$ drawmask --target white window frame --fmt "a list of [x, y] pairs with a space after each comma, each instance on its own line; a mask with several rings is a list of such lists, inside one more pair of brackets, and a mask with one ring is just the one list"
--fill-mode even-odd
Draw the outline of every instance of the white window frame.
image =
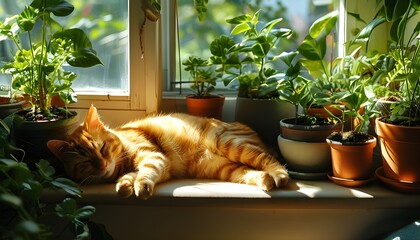
[[[97, 107], [105, 122], [110, 125], [118, 125], [133, 119], [157, 112], [160, 105], [162, 76], [161, 70], [160, 23], [146, 20], [140, 40], [140, 32], [145, 18], [142, 6], [146, 0], [128, 0], [129, 22], [128, 20], [129, 38], [129, 75], [129, 89], [128, 94], [118, 94], [114, 92], [97, 92], [93, 93], [85, 92], [77, 92], [78, 102], [68, 107], [83, 114], [92, 104]], [[141, 42], [143, 43], [143, 54], [140, 46]]]

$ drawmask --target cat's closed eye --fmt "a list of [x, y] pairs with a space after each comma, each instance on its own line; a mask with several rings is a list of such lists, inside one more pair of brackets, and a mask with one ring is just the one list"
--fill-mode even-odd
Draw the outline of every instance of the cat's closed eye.
[[77, 151], [83, 156], [87, 157], [89, 154], [89, 153], [85, 148], [80, 145], [77, 145], [76, 148]]
[[104, 156], [106, 156], [108, 152], [108, 144], [107, 146], [106, 142], [104, 142], [100, 150], [100, 153]]

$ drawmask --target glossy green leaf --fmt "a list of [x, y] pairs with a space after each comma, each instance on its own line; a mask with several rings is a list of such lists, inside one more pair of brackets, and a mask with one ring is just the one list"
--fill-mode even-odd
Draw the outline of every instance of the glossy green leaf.
[[31, 4], [32, 7], [38, 9], [42, 10], [45, 9], [45, 11], [53, 13], [54, 15], [62, 17], [70, 15], [74, 10], [74, 6], [68, 2], [64, 0], [34, 0]]
[[312, 38], [318, 38], [319, 36], [326, 35], [333, 29], [337, 21], [339, 11], [333, 11], [316, 20], [311, 26], [309, 30], [309, 33]]
[[231, 32], [232, 35], [237, 35], [247, 31], [251, 29], [251, 27], [247, 24], [249, 23], [243, 23], [236, 25]]
[[373, 30], [378, 26], [387, 21], [386, 20], [386, 19], [382, 17], [375, 19], [368, 23], [357, 35], [351, 42], [351, 44], [358, 43], [364, 43], [368, 42], [371, 36]]
[[82, 192], [78, 185], [73, 181], [69, 179], [65, 178], [58, 177], [51, 182], [54, 187], [64, 190], [66, 192], [71, 195], [81, 197]]
[[27, 7], [25, 7], [24, 11], [19, 15], [17, 19], [17, 23], [20, 28], [25, 31], [31, 31], [33, 28], [35, 24], [38, 19], [38, 10], [29, 6]]

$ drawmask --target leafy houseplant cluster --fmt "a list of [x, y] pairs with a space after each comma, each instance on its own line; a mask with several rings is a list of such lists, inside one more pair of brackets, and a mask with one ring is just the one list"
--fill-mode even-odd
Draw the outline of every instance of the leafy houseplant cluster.
[[[289, 38], [292, 34], [292, 29], [282, 28], [276, 26], [284, 19], [278, 18], [265, 23], [260, 21], [259, 17], [261, 10], [259, 10], [253, 16], [246, 14], [235, 17], [227, 20], [228, 23], [234, 25], [231, 35], [230, 40], [223, 37], [220, 38], [217, 48], [213, 47], [214, 50], [219, 49], [219, 51], [212, 51], [213, 55], [212, 59], [213, 63], [221, 65], [219, 70], [222, 74], [225, 85], [232, 84], [239, 81], [238, 92], [238, 97], [276, 99], [279, 97], [278, 90], [280, 84], [281, 76], [278, 71], [271, 67], [269, 63], [278, 59], [278, 57], [270, 55], [273, 48], [276, 47], [280, 40]], [[241, 40], [237, 43], [233, 40], [233, 36], [239, 36]]]
[[[55, 177], [55, 169], [45, 160], [40, 160], [36, 165], [36, 169], [30, 169], [27, 164], [15, 158], [23, 151], [12, 146], [8, 140], [9, 130], [4, 122], [0, 120], [1, 125], [0, 138], [0, 220], [0, 234], [2, 239], [38, 239], [65, 238], [70, 236], [62, 234], [68, 234], [75, 239], [87, 239], [93, 234], [89, 230], [87, 219], [95, 212], [95, 208], [92, 206], [77, 207], [76, 198], [81, 196], [81, 191], [75, 183], [68, 179], [60, 177]], [[55, 191], [63, 191], [70, 196], [50, 208], [52, 206], [45, 203], [42, 197], [46, 190]], [[67, 219], [60, 229], [52, 229], [50, 226], [51, 221], [56, 222], [57, 218]]]
[[57, 96], [66, 104], [77, 101], [71, 87], [71, 86], [77, 75], [65, 68], [67, 64], [74, 67], [90, 67], [98, 64], [102, 64], [96, 53], [93, 49], [90, 40], [83, 30], [76, 28], [67, 29], [61, 26], [52, 16], [61, 17], [69, 16], [73, 12], [74, 8], [70, 3], [60, 0], [35, 0], [19, 14], [8, 18], [3, 22], [0, 23], [0, 40], [11, 40], [15, 45], [17, 49], [13, 60], [3, 66], [0, 70], [4, 73], [12, 75], [12, 88], [25, 94], [32, 107], [31, 119], [36, 120], [40, 118], [53, 118], [56, 112], [52, 111], [51, 104], [51, 98]]

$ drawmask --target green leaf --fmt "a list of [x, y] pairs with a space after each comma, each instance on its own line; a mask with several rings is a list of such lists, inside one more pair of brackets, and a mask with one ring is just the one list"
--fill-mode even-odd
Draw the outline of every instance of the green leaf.
[[76, 210], [75, 218], [80, 219], [87, 218], [91, 216], [95, 213], [96, 209], [95, 207], [88, 205], [89, 206], [84, 206]]
[[53, 13], [54, 15], [62, 17], [70, 15], [74, 10], [74, 6], [71, 4], [64, 0], [34, 0], [31, 4], [32, 7], [40, 10], [41, 11], [45, 10], [44, 11]]
[[236, 25], [232, 31], [231, 32], [232, 35], [237, 35], [247, 31], [251, 29], [251, 27], [247, 24], [249, 23], [242, 23], [237, 25]]
[[42, 177], [46, 179], [51, 180], [53, 175], [54, 175], [55, 171], [55, 170], [50, 164], [47, 160], [43, 159], [42, 159], [37, 163], [35, 164], [37, 168], [39, 173], [40, 173]]
[[40, 227], [35, 221], [29, 220], [23, 220], [19, 222], [18, 223], [15, 228], [16, 231], [25, 235], [26, 236], [30, 235], [35, 236], [41, 232], [41, 228]]
[[296, 51], [292, 52], [283, 52], [279, 55], [273, 58], [275, 59], [273, 60], [278, 59], [279, 59], [283, 61], [287, 66], [291, 66], [293, 60], [299, 53]]
[[378, 26], [387, 21], [386, 20], [386, 19], [382, 17], [375, 19], [368, 23], [357, 35], [351, 42], [350, 45], [352, 45], [356, 43], [364, 43], [368, 42], [371, 36], [373, 30]]
[[67, 219], [71, 220], [75, 219], [77, 208], [76, 202], [74, 199], [70, 198], [65, 198], [62, 202], [56, 205], [55, 209], [57, 213], [58, 216], [67, 218]]
[[326, 49], [326, 44], [325, 39], [323, 39], [317, 40], [308, 35], [298, 47], [298, 51], [306, 58], [310, 60], [323, 60], [325, 55]]
[[247, 14], [243, 14], [245, 15], [242, 15], [229, 19], [226, 20], [227, 23], [234, 24], [240, 24], [245, 22], [253, 20], [251, 19], [253, 18], [249, 15]]
[[52, 184], [52, 185], [58, 188], [63, 190], [71, 195], [81, 197], [82, 192], [78, 185], [73, 181], [69, 179], [60, 177], [55, 179], [51, 182]]
[[337, 21], [337, 19], [339, 12], [337, 11], [333, 11], [323, 16], [315, 21], [311, 26], [309, 30], [309, 33], [312, 38], [317, 38], [320, 36], [324, 36], [329, 34], [334, 27]]
[[15, 195], [7, 193], [0, 193], [0, 202], [1, 202], [8, 205], [13, 207], [14, 208], [19, 208], [23, 207], [23, 203], [21, 198], [20, 198]]
[[23, 12], [19, 15], [17, 19], [17, 23], [20, 28], [25, 31], [31, 31], [33, 28], [35, 24], [38, 19], [38, 10], [29, 6], [27, 6]]

